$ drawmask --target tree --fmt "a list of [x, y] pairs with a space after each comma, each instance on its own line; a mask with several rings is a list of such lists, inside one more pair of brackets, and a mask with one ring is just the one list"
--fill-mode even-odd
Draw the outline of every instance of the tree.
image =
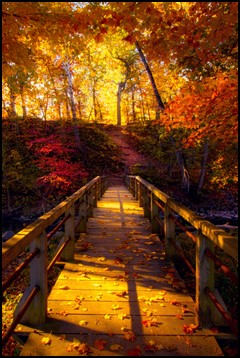
[[158, 90], [156, 85], [151, 71], [147, 61], [144, 55], [138, 42], [137, 40], [136, 42], [136, 47], [138, 51], [142, 61], [145, 67], [151, 82], [158, 105], [158, 107], [159, 107], [156, 115], [156, 119], [159, 119], [159, 115], [160, 115], [159, 111], [162, 110], [164, 110], [164, 105], [159, 94]]

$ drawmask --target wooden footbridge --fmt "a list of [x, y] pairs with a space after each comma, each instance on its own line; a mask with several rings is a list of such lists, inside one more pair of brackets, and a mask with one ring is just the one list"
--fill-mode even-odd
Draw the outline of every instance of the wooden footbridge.
[[[25, 266], [30, 263], [30, 285], [18, 305], [12, 325], [3, 338], [3, 345], [12, 334], [27, 338], [21, 356], [65, 356], [84, 355], [107, 356], [217, 356], [223, 354], [216, 340], [216, 330], [210, 330], [211, 326], [229, 325], [232, 333], [221, 333], [226, 336], [237, 335], [236, 324], [224, 307], [224, 304], [214, 288], [214, 263], [220, 265], [213, 252], [215, 244], [237, 260], [237, 240], [213, 225], [151, 185], [140, 177], [127, 176], [124, 183], [114, 183], [112, 179], [97, 177], [52, 210], [21, 231], [3, 245], [3, 269], [30, 244], [30, 253], [26, 261], [8, 281], [3, 284], [3, 290], [7, 288]], [[175, 238], [176, 225], [181, 227], [196, 243], [196, 296], [193, 300], [172, 263], [183, 253]], [[48, 243], [62, 225], [64, 229], [64, 234], [55, 256], [49, 264], [46, 254]], [[62, 264], [63, 268], [52, 290], [48, 294], [47, 285], [48, 274], [55, 263]], [[198, 233], [195, 238], [179, 221], [179, 216], [195, 227]], [[237, 278], [224, 266], [225, 273], [236, 283]], [[57, 221], [56, 227], [47, 234], [47, 227]], [[189, 262], [189, 269], [193, 269]]]

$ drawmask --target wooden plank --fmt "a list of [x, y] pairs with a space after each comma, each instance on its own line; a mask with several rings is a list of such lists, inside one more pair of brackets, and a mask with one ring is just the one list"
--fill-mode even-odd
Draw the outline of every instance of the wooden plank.
[[[119, 291], [113, 291], [112, 296], [112, 301], [103, 301], [99, 300], [96, 305], [96, 300], [84, 299], [72, 299], [71, 301], [65, 300], [49, 300], [48, 307], [48, 311], [52, 314], [64, 314], [64, 312], [67, 314], [79, 314], [88, 313], [92, 315], [100, 314], [104, 315], [106, 314], [115, 315], [114, 311], [111, 308], [114, 299], [114, 304], [118, 304], [121, 308], [121, 313], [123, 312], [128, 315], [130, 315], [130, 310], [132, 306], [138, 304], [139, 310], [144, 317], [149, 315], [154, 316], [158, 315], [173, 316], [179, 314], [183, 316], [183, 318], [189, 316], [195, 316], [195, 309], [194, 302], [182, 302], [177, 305], [173, 305], [169, 302], [165, 301], [153, 302], [152, 300], [150, 305], [148, 304], [150, 301], [141, 300], [139, 301], [129, 301], [128, 295], [122, 297], [122, 298], [116, 295], [116, 292], [121, 293], [123, 292]], [[185, 309], [186, 313], [183, 313], [183, 309]], [[105, 308], [109, 306], [109, 309]]]
[[[79, 356], [78, 347], [79, 342], [87, 344], [91, 351], [90, 355], [95, 356], [128, 356], [130, 352], [140, 353], [144, 356], [223, 356], [221, 349], [215, 344], [215, 340], [212, 336], [207, 336], [203, 338], [198, 336], [190, 336], [182, 335], [177, 338], [173, 338], [172, 336], [164, 337], [149, 335], [137, 337], [133, 342], [127, 340], [123, 335], [119, 336], [99, 335], [68, 334], [64, 335], [50, 334], [52, 335], [31, 333], [28, 340], [23, 349], [20, 355], [23, 356], [29, 356], [33, 355], [38, 356]], [[104, 349], [98, 349], [96, 345], [96, 340], [103, 341], [105, 346]], [[41, 341], [45, 337], [51, 338], [51, 345], [46, 345], [42, 344]], [[149, 342], [154, 342], [153, 346], [149, 345]], [[72, 348], [75, 343], [76, 349]], [[137, 346], [139, 349], [135, 350]]]
[[[37, 329], [42, 330], [46, 333], [52, 332], [53, 334], [57, 333], [62, 334], [76, 333], [87, 334], [107, 334], [122, 335], [124, 330], [132, 330], [137, 335], [176, 336], [184, 334], [183, 326], [185, 325], [189, 326], [196, 323], [194, 321], [194, 316], [185, 316], [183, 320], [178, 319], [176, 316], [162, 316], [158, 315], [148, 318], [149, 317], [133, 314], [123, 319], [119, 318], [119, 314], [125, 313], [119, 310], [118, 314], [112, 314], [110, 307], [108, 311], [109, 318], [104, 318], [104, 314], [82, 314], [81, 312], [78, 314], [54, 314], [49, 315], [45, 324], [37, 326]], [[208, 329], [198, 329], [194, 332], [194, 336], [200, 336], [205, 337], [209, 335], [214, 337], [215, 333]], [[29, 332], [33, 331], [32, 327]], [[149, 326], [145, 326], [145, 324], [149, 324]]]

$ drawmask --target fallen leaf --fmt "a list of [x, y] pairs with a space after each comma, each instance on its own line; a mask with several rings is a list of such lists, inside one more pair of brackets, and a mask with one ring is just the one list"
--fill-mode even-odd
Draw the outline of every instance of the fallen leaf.
[[129, 341], [133, 341], [131, 342], [135, 341], [136, 337], [135, 333], [131, 331], [129, 331], [125, 333], [124, 338]]
[[104, 262], [102, 261], [106, 261], [106, 258], [102, 256], [103, 257], [99, 257], [98, 260], [99, 261]]
[[118, 305], [112, 305], [111, 309], [112, 307], [112, 310], [118, 310], [122, 308]]
[[88, 324], [88, 322], [84, 320], [81, 320], [79, 323], [80, 326], [83, 326]]
[[183, 327], [183, 331], [187, 334], [193, 334], [196, 330], [198, 327], [198, 325], [191, 324], [188, 326], [189, 325], [184, 325]]
[[69, 315], [68, 314], [68, 312], [64, 310], [62, 310], [62, 312], [61, 310], [59, 314], [65, 316]]
[[119, 313], [117, 317], [122, 320], [127, 317], [127, 314], [123, 313], [120, 314]]
[[191, 311], [187, 308], [185, 307], [184, 307], [181, 308], [182, 313], [187, 313]]
[[50, 345], [51, 343], [51, 339], [49, 337], [46, 337], [42, 338], [41, 342], [46, 345]]
[[124, 291], [121, 293], [116, 293], [116, 296], [120, 297], [124, 297], [128, 294], [126, 293], [128, 292]]
[[146, 327], [154, 326], [158, 326], [158, 324], [157, 320], [153, 318], [154, 319], [148, 320], [146, 320], [142, 321], [142, 324]]
[[92, 352], [92, 351], [89, 346], [85, 343], [83, 343], [79, 346], [78, 351], [80, 354], [87, 354]]
[[122, 349], [124, 348], [120, 345], [118, 344], [114, 344], [112, 345], [108, 348], [112, 351], [117, 351]]
[[94, 343], [94, 347], [100, 350], [104, 350], [107, 343], [107, 341], [103, 340], [95, 340]]
[[105, 319], [109, 319], [110, 321], [111, 317], [109, 314], [105, 314], [104, 317]]
[[176, 314], [176, 317], [181, 320], [183, 320], [183, 316], [179, 314]]

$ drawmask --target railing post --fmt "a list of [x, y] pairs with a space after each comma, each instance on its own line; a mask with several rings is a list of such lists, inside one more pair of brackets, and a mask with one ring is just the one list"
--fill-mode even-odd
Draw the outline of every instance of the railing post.
[[135, 179], [135, 185], [134, 192], [135, 190], [134, 195], [135, 199], [138, 200], [138, 187], [139, 183], [137, 179]]
[[65, 231], [64, 238], [65, 242], [70, 236], [71, 240], [68, 243], [64, 250], [62, 252], [60, 256], [62, 261], [70, 261], [74, 259], [74, 255], [75, 237], [75, 229], [74, 218], [75, 212], [74, 205], [72, 205], [69, 210], [68, 209], [65, 213], [65, 217], [69, 215], [70, 213], [70, 217], [65, 223]]
[[156, 201], [157, 199], [153, 193], [151, 191], [151, 221], [152, 233], [159, 233], [159, 224], [157, 220], [155, 219], [158, 217], [159, 213], [159, 209], [157, 205], [156, 206]]
[[212, 324], [212, 313], [215, 308], [211, 301], [204, 292], [205, 287], [209, 287], [214, 292], [214, 262], [210, 259], [204, 253], [206, 248], [212, 251], [214, 248], [214, 243], [202, 234], [201, 230], [198, 230], [196, 238], [196, 300], [195, 298], [196, 306], [196, 316], [197, 324], [203, 327], [207, 327]]
[[97, 187], [96, 194], [97, 200], [100, 200], [101, 198], [101, 190], [102, 182], [101, 177], [98, 182], [97, 180], [97, 185], [96, 183]]
[[86, 200], [86, 193], [84, 193], [81, 198], [81, 202], [79, 208], [78, 219], [78, 223], [75, 229], [75, 235], [77, 236], [81, 233], [87, 232], [86, 231], [86, 224], [87, 220], [86, 215], [86, 205], [87, 207]]
[[38, 293], [34, 298], [26, 312], [22, 318], [20, 323], [26, 323], [34, 326], [45, 323], [47, 315], [47, 299], [48, 295], [47, 276], [47, 238], [45, 229], [40, 236], [35, 239], [30, 243], [30, 249], [32, 253], [37, 247], [40, 251], [39, 255], [36, 256], [33, 261], [30, 262], [30, 285], [24, 293], [14, 313], [15, 317], [26, 300], [28, 298], [29, 294], [34, 287], [38, 286], [40, 289]]
[[142, 185], [139, 181], [138, 191], [138, 195], [139, 207], [143, 207], [143, 199], [142, 195], [143, 195]]
[[170, 241], [171, 239], [175, 240], [175, 224], [173, 220], [171, 220], [169, 216], [174, 213], [172, 211], [166, 203], [164, 210], [164, 231], [165, 245], [165, 249], [166, 259], [172, 261], [173, 261], [176, 259], [177, 255], [176, 249], [174, 247], [171, 243]]
[[146, 217], [150, 219], [151, 219], [151, 214], [149, 206], [150, 206], [150, 201], [149, 197], [148, 188], [146, 187], [144, 187], [143, 201], [144, 217]]
[[97, 206], [98, 194], [98, 183], [94, 183], [96, 184], [93, 186], [93, 201], [92, 199], [93, 203], [93, 208]]

